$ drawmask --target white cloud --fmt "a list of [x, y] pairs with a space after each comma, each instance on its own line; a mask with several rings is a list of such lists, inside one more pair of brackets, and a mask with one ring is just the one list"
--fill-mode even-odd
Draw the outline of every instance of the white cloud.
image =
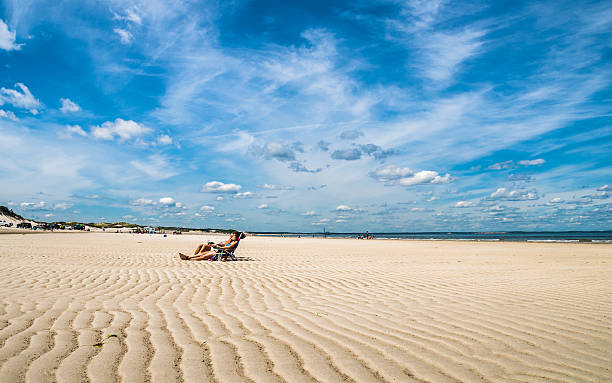
[[15, 83], [15, 89], [0, 88], [0, 105], [3, 105], [4, 103], [8, 103], [16, 107], [24, 109], [28, 109], [34, 115], [38, 114], [38, 110], [42, 105], [39, 100], [35, 98], [29, 90], [28, 87], [21, 83]]
[[549, 204], [556, 204], [562, 202], [562, 199], [558, 197], [554, 198], [549, 201]]
[[137, 206], [141, 206], [152, 205], [156, 203], [151, 199], [141, 198], [140, 198], [129, 202], [133, 205]]
[[434, 196], [430, 197], [430, 198], [425, 201], [427, 202], [431, 202], [437, 200], [441, 199], [440, 198], [436, 196]]
[[144, 135], [152, 131], [153, 130], [140, 123], [130, 120], [125, 120], [118, 118], [114, 121], [108, 121], [103, 123], [99, 126], [94, 126], [91, 130], [92, 136], [98, 139], [111, 140], [118, 138], [123, 141]]
[[541, 159], [527, 160], [522, 160], [518, 162], [519, 165], [528, 166], [541, 165], [545, 163], [546, 162], [545, 160], [540, 158]]
[[157, 144], [160, 145], [169, 145], [173, 143], [173, 142], [172, 138], [168, 135], [164, 135], [166, 134], [159, 136], [157, 139]]
[[460, 201], [455, 204], [455, 207], [462, 208], [471, 207], [475, 206], [474, 202], [468, 201]]
[[15, 50], [19, 50], [23, 44], [15, 44], [16, 36], [16, 32], [14, 31], [11, 32], [8, 28], [7, 24], [2, 20], [0, 18], [0, 49], [7, 51]]
[[215, 207], [207, 205], [201, 206], [199, 210], [205, 212], [211, 212], [215, 210]]
[[265, 184], [261, 185], [258, 185], [257, 187], [262, 189], [273, 190], [294, 190], [294, 187], [292, 186], [282, 186], [270, 184]]
[[235, 222], [244, 221], [247, 219], [243, 217], [239, 217], [237, 218], [229, 218], [225, 219], [225, 221], [230, 222]]
[[119, 20], [128, 21], [138, 25], [142, 25], [142, 18], [138, 11], [138, 8], [134, 7], [129, 7], [131, 8], [126, 9], [124, 15], [114, 14], [113, 20]]
[[327, 218], [322, 218], [318, 221], [322, 223], [326, 222], [328, 222], [331, 220]]
[[261, 204], [256, 208], [261, 209], [268, 209], [269, 207], [269, 205], [267, 204]]
[[335, 211], [348, 211], [352, 210], [352, 208], [346, 205], [338, 205], [335, 209]]
[[126, 18], [129, 22], [130, 21], [139, 25], [142, 24], [142, 19], [140, 15], [136, 12], [136, 8], [133, 7], [126, 10]]
[[73, 134], [79, 135], [84, 137], [88, 135], [79, 125], [67, 125], [64, 132], [59, 133], [57, 134], [63, 137], [72, 137]]
[[220, 196], [217, 196], [216, 199], [217, 201], [221, 201], [224, 200], [224, 197]]
[[47, 205], [45, 201], [41, 201], [37, 203], [33, 202], [23, 202], [19, 205], [22, 209], [31, 210], [36, 210], [45, 209]]
[[169, 197], [163, 197], [159, 199], [159, 203], [162, 205], [173, 205], [175, 204], [175, 200], [173, 198]]
[[84, 195], [77, 195], [77, 198], [90, 199], [98, 199], [101, 197], [97, 194], [86, 194]]
[[610, 193], [606, 190], [602, 190], [604, 191], [599, 191], [593, 194], [588, 195], [588, 197], [596, 199], [605, 199], [609, 197], [610, 195]]
[[81, 110], [81, 107], [69, 99], [67, 98], [60, 98], [62, 105], [60, 109], [61, 112], [64, 113], [73, 112], [77, 112]]
[[369, 174], [370, 176], [382, 182], [387, 182], [389, 181], [407, 177], [413, 175], [414, 173], [410, 168], [406, 167], [400, 167], [390, 165], [377, 169]]
[[316, 215], [316, 212], [312, 210], [308, 211], [307, 211], [303, 213], [301, 213], [301, 215], [306, 216], [312, 216]]
[[133, 39], [133, 35], [128, 31], [124, 29], [118, 28], [114, 28], [113, 31], [118, 35], [119, 35], [121, 43], [125, 45], [129, 45], [132, 41]]
[[18, 119], [15, 114], [11, 111], [7, 111], [0, 109], [0, 118], [5, 118], [13, 121], [17, 121]]
[[162, 217], [171, 214], [178, 215], [180, 214], [176, 214], [176, 209], [187, 209], [182, 202], [176, 202], [174, 198], [170, 197], [161, 197], [156, 201], [142, 198], [131, 202], [132, 205], [149, 206], [154, 206], [165, 211], [164, 215], [161, 215]]
[[409, 177], [400, 179], [399, 184], [403, 186], [412, 186], [424, 184], [439, 184], [453, 182], [449, 173], [441, 177], [437, 172], [424, 170], [416, 173]]
[[504, 206], [498, 205], [494, 205], [485, 210], [488, 211], [491, 215], [499, 214], [505, 212], [507, 208]]
[[250, 192], [246, 191], [248, 192], [239, 192], [233, 195], [235, 196], [232, 197], [237, 198], [250, 198], [254, 196], [254, 193]]
[[113, 140], [115, 137], [110, 127], [105, 127], [94, 126], [91, 130], [92, 135], [97, 139], [109, 140]]
[[257, 154], [261, 156], [266, 159], [275, 159], [282, 162], [295, 161], [296, 159], [295, 149], [292, 145], [274, 142], [269, 142], [261, 146], [257, 145], [252, 145], [252, 150]]
[[505, 188], [499, 188], [489, 196], [493, 199], [501, 199], [513, 201], [533, 200], [537, 200], [539, 198], [536, 192], [531, 192], [515, 190], [509, 190]]
[[347, 220], [343, 219], [338, 219], [334, 221], [337, 223], [344, 223], [348, 222]]
[[597, 189], [599, 191], [610, 191], [612, 188], [607, 184], [602, 186]]
[[415, 207], [410, 209], [412, 210], [410, 211], [419, 212], [425, 211], [425, 208], [419, 207]]
[[234, 193], [238, 192], [242, 189], [241, 185], [229, 183], [228, 184], [218, 181], [209, 181], [202, 187], [201, 192], [229, 193]]
[[516, 167], [513, 162], [512, 160], [509, 160], [507, 161], [496, 163], [487, 167], [487, 169], [492, 170], [512, 169]]

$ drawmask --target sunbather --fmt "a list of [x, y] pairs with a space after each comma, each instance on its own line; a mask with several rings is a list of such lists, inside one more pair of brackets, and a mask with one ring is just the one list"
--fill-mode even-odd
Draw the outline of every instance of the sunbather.
[[240, 240], [247, 236], [246, 234], [239, 232], [232, 233], [227, 241], [216, 244], [212, 244], [210, 243], [206, 244], [202, 243], [196, 249], [193, 256], [189, 256], [179, 252], [179, 257], [183, 260], [208, 260], [220, 253], [223, 260], [222, 254], [226, 252], [232, 252], [237, 246]]

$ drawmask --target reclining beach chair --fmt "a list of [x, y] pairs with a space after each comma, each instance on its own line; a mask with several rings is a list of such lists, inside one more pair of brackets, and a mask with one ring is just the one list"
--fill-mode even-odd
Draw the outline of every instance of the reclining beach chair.
[[234, 254], [234, 253], [238, 246], [240, 242], [240, 238], [237, 243], [232, 250], [223, 250], [219, 249], [215, 255], [209, 260], [214, 261], [218, 261], [225, 257], [226, 258], [233, 261], [237, 261], [238, 260]]

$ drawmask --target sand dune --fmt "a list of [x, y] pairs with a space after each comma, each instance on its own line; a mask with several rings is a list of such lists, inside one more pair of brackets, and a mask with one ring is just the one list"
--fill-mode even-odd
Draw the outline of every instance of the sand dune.
[[253, 260], [241, 262], [181, 262], [175, 253], [192, 249], [206, 237], [85, 233], [79, 234], [0, 235], [0, 381], [9, 382], [349, 382], [612, 382], [612, 246], [587, 244], [372, 241], [247, 237], [237, 254]]

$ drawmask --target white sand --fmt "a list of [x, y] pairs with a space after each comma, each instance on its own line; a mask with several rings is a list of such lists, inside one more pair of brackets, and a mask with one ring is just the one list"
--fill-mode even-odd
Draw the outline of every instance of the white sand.
[[612, 245], [335, 240], [247, 237], [236, 253], [254, 261], [234, 262], [180, 262], [177, 251], [192, 251], [197, 242], [211, 237], [88, 233], [0, 236], [0, 382], [143, 382], [210, 382], [314, 382], [612, 382]]

